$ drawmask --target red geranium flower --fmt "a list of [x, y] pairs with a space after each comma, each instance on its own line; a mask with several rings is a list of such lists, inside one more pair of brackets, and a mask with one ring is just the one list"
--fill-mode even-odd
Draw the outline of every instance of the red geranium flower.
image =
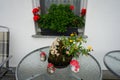
[[70, 7], [70, 10], [74, 10], [74, 6], [72, 4]]
[[38, 21], [40, 19], [39, 15], [34, 15], [33, 19], [34, 21]]
[[84, 8], [82, 8], [81, 13], [82, 16], [86, 15], [86, 9]]
[[32, 10], [33, 14], [37, 14], [35, 13], [39, 12], [39, 8], [35, 8]]

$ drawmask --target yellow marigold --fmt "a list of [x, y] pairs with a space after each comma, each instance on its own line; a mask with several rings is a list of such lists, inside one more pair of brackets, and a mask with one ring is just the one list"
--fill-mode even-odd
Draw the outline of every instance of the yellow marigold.
[[69, 40], [69, 42], [73, 42], [73, 40]]
[[70, 36], [74, 36], [73, 32], [71, 35], [70, 33]]
[[92, 46], [88, 46], [88, 48], [87, 46], [88, 50], [92, 51], [93, 50]]

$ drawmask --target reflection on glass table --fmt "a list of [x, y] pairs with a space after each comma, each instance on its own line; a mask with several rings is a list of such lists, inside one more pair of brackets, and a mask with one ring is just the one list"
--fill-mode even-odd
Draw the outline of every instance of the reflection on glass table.
[[115, 51], [111, 51], [107, 53], [104, 57], [104, 63], [105, 65], [111, 72], [119, 77], [120, 77], [120, 50], [113, 50]]
[[45, 46], [47, 47], [40, 48], [33, 51], [24, 57], [20, 62], [17, 67], [16, 72], [16, 79], [19, 80], [102, 80], [102, 73], [101, 68], [99, 64], [95, 58], [91, 55], [90, 54], [87, 56], [83, 56], [81, 55], [78, 60], [80, 65], [80, 71], [77, 73], [72, 72], [70, 68], [70, 66], [66, 67], [67, 68], [62, 68], [60, 69], [56, 68], [55, 72], [53, 74], [49, 74], [47, 71], [47, 66], [48, 62], [47, 60], [44, 62], [40, 60], [40, 54], [42, 51], [46, 52], [46, 53], [48, 57], [49, 50], [49, 46]]

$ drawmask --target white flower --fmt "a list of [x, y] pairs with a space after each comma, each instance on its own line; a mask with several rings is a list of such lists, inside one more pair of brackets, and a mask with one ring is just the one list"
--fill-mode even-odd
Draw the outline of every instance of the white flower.
[[60, 39], [56, 38], [52, 45], [55, 46], [59, 45], [59, 40]]
[[80, 45], [80, 42], [79, 42], [75, 45], [78, 46]]
[[58, 53], [55, 55], [59, 56], [61, 54]]
[[53, 56], [55, 54], [53, 50], [52, 49], [51, 53]]

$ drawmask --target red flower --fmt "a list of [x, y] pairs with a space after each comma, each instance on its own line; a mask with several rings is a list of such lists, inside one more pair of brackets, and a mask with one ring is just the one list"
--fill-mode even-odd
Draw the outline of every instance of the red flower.
[[84, 8], [82, 8], [81, 13], [82, 16], [86, 15], [86, 9]]
[[51, 63], [48, 63], [47, 67], [49, 68], [55, 66]]
[[78, 71], [79, 67], [80, 68], [79, 64], [78, 66], [75, 66], [75, 71]]
[[78, 67], [79, 63], [77, 60], [71, 60], [70, 65], [73, 66]]
[[41, 56], [46, 56], [46, 53], [45, 52], [41, 52], [40, 55]]
[[39, 12], [39, 8], [35, 8], [32, 10], [33, 14], [37, 14], [35, 13]]
[[72, 4], [70, 7], [70, 10], [74, 10], [74, 6]]
[[34, 15], [33, 19], [34, 21], [38, 21], [40, 19], [39, 15]]
[[80, 67], [79, 62], [76, 60], [71, 60], [70, 65], [75, 67], [74, 71], [77, 72], [78, 72], [78, 71]]

